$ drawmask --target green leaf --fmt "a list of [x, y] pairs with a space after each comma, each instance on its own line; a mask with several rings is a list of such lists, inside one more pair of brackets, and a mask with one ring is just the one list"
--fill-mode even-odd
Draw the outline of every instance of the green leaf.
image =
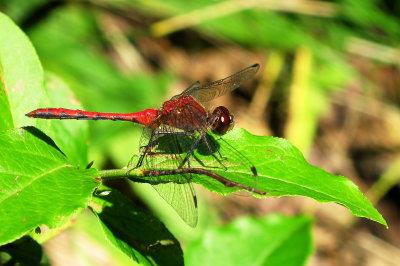
[[[320, 168], [308, 164], [299, 150], [286, 140], [281, 138], [257, 136], [252, 135], [243, 129], [236, 128], [222, 137], [212, 136], [207, 140], [213, 151], [219, 151], [222, 157], [216, 152], [213, 156], [209, 155], [208, 149], [202, 141], [190, 159], [191, 167], [206, 169], [234, 182], [265, 191], [267, 196], [305, 196], [323, 203], [334, 202], [342, 205], [349, 209], [356, 216], [369, 218], [386, 226], [386, 222], [381, 215], [363, 195], [355, 184], [345, 177], [332, 175]], [[180, 147], [174, 148], [168, 135], [158, 138], [158, 148], [161, 154], [146, 157], [147, 165], [151, 170], [155, 169], [160, 170], [176, 168], [185, 157], [187, 152], [194, 140], [187, 136], [177, 136]], [[208, 176], [194, 174], [192, 181], [200, 184], [212, 191], [227, 195], [239, 189], [235, 187], [227, 187], [219, 181]], [[171, 181], [178, 183], [187, 181], [188, 175], [183, 178], [179, 175], [173, 176], [155, 176], [147, 178], [152, 182], [167, 182]], [[252, 166], [257, 170], [257, 176], [253, 175]], [[173, 156], [179, 148], [178, 157]], [[132, 165], [136, 165], [134, 159]], [[216, 158], [220, 158], [218, 163]]]
[[23, 115], [29, 111], [31, 106], [36, 106], [40, 105], [40, 101], [44, 93], [43, 86], [43, 71], [35, 51], [32, 45], [24, 33], [4, 14], [0, 13], [0, 109], [0, 131], [13, 128], [29, 125], [28, 118]]
[[[87, 165], [87, 153], [89, 136], [88, 121], [68, 121], [37, 119], [30, 118], [32, 124], [47, 134], [57, 145], [68, 158], [68, 161], [74, 165], [84, 167]], [[81, 109], [82, 107], [65, 83], [55, 75], [51, 73], [46, 73], [46, 84], [47, 92], [41, 101], [46, 103], [45, 105], [35, 106], [31, 111], [35, 109], [51, 106], [57, 107], [64, 106], [74, 109]]]
[[185, 253], [185, 263], [188, 265], [246, 265], [250, 264], [255, 265], [305, 265], [307, 259], [312, 251], [312, 242], [311, 231], [312, 219], [305, 217], [299, 217], [291, 218], [280, 215], [274, 214], [261, 219], [256, 218], [244, 217], [240, 218], [225, 226], [215, 228], [205, 233], [203, 237], [199, 240], [189, 244]]
[[0, 229], [0, 244], [8, 243], [20, 237], [39, 226], [44, 225], [53, 228], [63, 223], [83, 208], [87, 206], [98, 183], [95, 178], [99, 174], [93, 169], [78, 169], [72, 166], [49, 138], [35, 128], [31, 128], [10, 130], [0, 135]]
[[[196, 151], [195, 155], [212, 171], [228, 179], [266, 191], [268, 196], [305, 196], [316, 200], [321, 203], [334, 202], [342, 205], [349, 209], [356, 216], [368, 218], [387, 226], [386, 222], [381, 215], [364, 196], [353, 182], [342, 176], [336, 176], [329, 173], [320, 168], [308, 164], [299, 150], [285, 139], [252, 135], [243, 129], [236, 128], [225, 135], [218, 142], [221, 154], [227, 161], [222, 163], [228, 168], [225, 169], [215, 164], [215, 159], [211, 156], [205, 156]], [[196, 176], [194, 180], [211, 190], [224, 194], [228, 194], [236, 189], [225, 187], [220, 183], [207, 177]], [[255, 166], [258, 173], [256, 178], [250, 170], [250, 166], [247, 160]]]
[[1, 69], [0, 74], [1, 81], [0, 88], [0, 113], [2, 118], [0, 121], [0, 131], [13, 128], [29, 125], [34, 125], [41, 129], [52, 137], [57, 144], [69, 158], [71, 163], [82, 166], [87, 164], [87, 147], [88, 131], [86, 122], [68, 125], [68, 123], [53, 122], [36, 120], [25, 117], [25, 114], [34, 109], [42, 107], [48, 107], [49, 103], [55, 104], [59, 104], [68, 102], [70, 106], [76, 108], [80, 107], [67, 87], [58, 79], [53, 75], [48, 75], [46, 82], [46, 86], [51, 88], [47, 91], [43, 85], [43, 70], [35, 51], [31, 43], [25, 35], [11, 20], [4, 15], [0, 13], [0, 65]]
[[106, 236], [111, 243], [132, 259], [141, 264], [148, 265], [183, 265], [183, 254], [179, 243], [160, 221], [153, 216], [142, 210], [136, 206], [122, 194], [115, 190], [105, 189], [111, 193], [103, 193], [104, 191], [98, 191], [98, 195], [93, 198], [92, 210], [96, 213], [99, 218], [100, 223]]

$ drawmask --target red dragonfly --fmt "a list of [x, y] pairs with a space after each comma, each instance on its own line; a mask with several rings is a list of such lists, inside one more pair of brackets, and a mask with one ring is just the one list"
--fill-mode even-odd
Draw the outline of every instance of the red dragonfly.
[[[134, 168], [140, 167], [144, 164], [145, 169], [163, 169], [155, 165], [154, 158], [165, 158], [156, 156], [164, 156], [168, 149], [172, 160], [167, 160], [170, 168], [170, 162], [175, 161], [177, 171], [168, 173], [173, 174], [179, 173], [180, 179], [174, 178], [168, 182], [154, 183], [153, 186], [158, 192], [176, 211], [186, 223], [193, 227], [197, 224], [197, 202], [194, 190], [190, 182], [192, 178], [192, 173], [196, 173], [195, 169], [191, 167], [190, 158], [202, 140], [209, 154], [213, 156], [219, 164], [226, 168], [221, 160], [225, 159], [220, 154], [219, 148], [215, 149], [207, 138], [209, 131], [221, 136], [234, 127], [234, 119], [226, 107], [220, 106], [211, 111], [205, 108], [204, 104], [237, 88], [245, 81], [253, 77], [260, 67], [257, 63], [227, 77], [204, 85], [197, 81], [182, 92], [164, 103], [160, 109], [147, 109], [143, 111], [132, 113], [105, 113], [59, 108], [40, 108], [25, 115], [29, 117], [48, 119], [108, 120], [121, 121], [128, 121], [140, 124], [146, 127], [141, 139], [146, 141], [141, 148], [141, 155]], [[230, 181], [228, 186], [236, 186], [258, 194], [265, 194], [265, 192], [257, 189]], [[257, 176], [256, 168], [248, 162], [249, 170], [253, 175]], [[190, 138], [189, 145], [183, 148], [181, 144], [183, 138]], [[153, 171], [152, 175], [164, 175], [169, 172]], [[240, 152], [238, 156], [249, 162]], [[169, 148], [162, 148], [162, 144], [169, 146]], [[185, 154], [183, 159], [178, 153]], [[205, 171], [198, 171], [200, 175]]]

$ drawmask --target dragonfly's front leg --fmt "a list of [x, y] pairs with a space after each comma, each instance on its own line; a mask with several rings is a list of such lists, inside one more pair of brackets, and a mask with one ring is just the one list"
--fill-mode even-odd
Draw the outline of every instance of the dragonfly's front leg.
[[185, 158], [180, 165], [179, 168], [182, 168], [186, 162], [188, 162], [188, 166], [190, 169], [190, 163], [189, 158], [193, 153], [194, 149], [198, 146], [198, 144], [202, 137], [201, 138], [201, 134], [194, 142], [189, 149], [186, 154], [186, 157]]
[[[223, 164], [220, 159], [216, 156], [212, 150], [210, 145], [208, 141], [207, 140], [207, 134], [203, 136], [202, 137], [202, 138], [207, 147], [207, 148], [209, 152], [222, 166], [226, 171], [227, 169], [228, 168], [224, 165]], [[217, 151], [221, 159], [226, 159], [226, 157], [222, 157], [221, 153], [220, 153], [219, 149], [215, 150]]]
[[129, 173], [133, 170], [138, 168], [142, 166], [144, 159], [147, 155], [151, 149], [151, 146], [152, 148], [154, 144], [153, 138], [154, 140], [155, 133], [156, 132], [152, 131], [150, 138], [147, 145], [145, 146], [139, 147], [144, 149], [136, 165], [136, 166], [131, 169], [128, 170], [126, 174], [129, 175]]

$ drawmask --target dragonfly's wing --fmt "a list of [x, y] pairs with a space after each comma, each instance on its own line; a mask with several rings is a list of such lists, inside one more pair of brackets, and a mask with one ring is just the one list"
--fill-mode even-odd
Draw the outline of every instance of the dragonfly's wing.
[[219, 80], [206, 84], [202, 86], [197, 82], [193, 84], [182, 93], [179, 95], [185, 94], [190, 95], [195, 98], [201, 102], [207, 102], [213, 99], [223, 95], [237, 88], [245, 81], [253, 77], [259, 68], [259, 64], [255, 64], [246, 68], [234, 74], [223, 79]]
[[159, 194], [162, 198], [174, 208], [177, 213], [189, 226], [194, 227], [197, 225], [198, 216], [197, 207], [197, 199], [195, 194], [194, 189], [191, 183], [184, 183], [180, 184], [174, 183], [159, 183], [161, 184], [153, 185], [153, 187]]
[[180, 95], [183, 95], [190, 94], [190, 92], [199, 88], [200, 86], [201, 88], [200, 81], [196, 81], [183, 91]]
[[185, 95], [189, 95], [193, 92], [191, 91], [199, 90], [197, 89], [201, 88], [200, 81], [196, 81], [183, 91], [183, 92], [172, 97], [172, 99], [174, 98], [178, 98], [180, 96]]
[[[143, 159], [143, 164], [139, 167], [149, 170], [169, 170], [179, 168], [179, 164], [183, 161], [187, 148], [191, 144], [191, 139], [187, 137], [167, 134], [157, 135], [145, 127], [140, 143], [141, 146], [140, 153], [146, 153]], [[191, 183], [191, 173], [181, 174], [165, 176], [153, 176], [148, 179], [153, 187], [166, 202], [173, 207], [179, 216], [190, 226], [195, 227], [197, 223], [198, 216], [197, 207], [197, 200], [194, 189]], [[170, 132], [174, 129], [162, 124], [158, 130], [164, 132]], [[132, 162], [131, 165], [135, 165], [138, 163]], [[178, 137], [182, 138], [178, 141]]]

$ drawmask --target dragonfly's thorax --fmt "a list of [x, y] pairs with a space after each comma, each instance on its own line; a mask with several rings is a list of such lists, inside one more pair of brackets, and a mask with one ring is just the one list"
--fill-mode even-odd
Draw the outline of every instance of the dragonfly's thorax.
[[165, 124], [186, 131], [202, 131], [207, 130], [207, 126], [209, 114], [201, 104], [189, 95], [183, 95], [172, 99], [164, 103], [161, 109], [161, 114], [158, 120], [159, 124]]

